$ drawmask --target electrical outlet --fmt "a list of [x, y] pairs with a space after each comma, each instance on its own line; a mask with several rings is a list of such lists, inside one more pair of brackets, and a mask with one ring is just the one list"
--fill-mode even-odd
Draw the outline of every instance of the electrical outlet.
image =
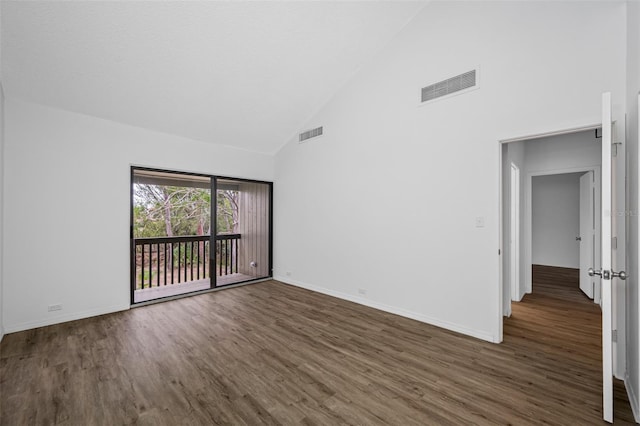
[[286, 271], [286, 276], [290, 277], [292, 275], [291, 271]]
[[55, 305], [50, 305], [48, 306], [48, 310], [49, 312], [53, 311], [57, 311], [62, 310], [62, 304], [53, 304]]
[[358, 294], [361, 295], [365, 296], [367, 292], [366, 289], [364, 289], [360, 288], [359, 290], [358, 288]]

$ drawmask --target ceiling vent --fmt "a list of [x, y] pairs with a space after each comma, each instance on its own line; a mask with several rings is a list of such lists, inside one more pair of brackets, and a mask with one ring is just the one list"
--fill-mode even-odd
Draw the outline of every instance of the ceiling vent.
[[309, 139], [323, 135], [323, 128], [322, 126], [317, 128], [309, 130], [308, 130], [299, 134], [299, 143], [301, 143]]
[[477, 70], [473, 70], [422, 88], [421, 93], [421, 102], [423, 103], [451, 95], [457, 93], [477, 88]]

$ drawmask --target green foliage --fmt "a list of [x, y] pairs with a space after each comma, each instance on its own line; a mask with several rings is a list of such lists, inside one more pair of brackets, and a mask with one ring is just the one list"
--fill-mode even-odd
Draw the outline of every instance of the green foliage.
[[138, 279], [138, 283], [142, 282], [141, 281], [142, 279], [145, 283], [149, 283], [152, 278], [154, 277], [155, 273], [147, 270], [145, 270], [144, 272], [144, 276], [142, 273], [139, 274]]
[[210, 204], [211, 196], [209, 190], [200, 188], [165, 186], [145, 184], [134, 184], [134, 238], [188, 235], [204, 235], [210, 231]]
[[140, 205], [134, 205], [134, 234], [135, 238], [166, 236], [164, 221], [154, 220], [145, 207]]
[[[210, 235], [211, 231], [211, 193], [209, 189], [187, 187], [165, 186], [146, 184], [134, 184], [134, 205], [133, 209], [135, 238], [171, 236]], [[238, 191], [220, 190], [217, 196], [217, 233], [231, 233], [236, 231], [238, 206], [237, 207]]]
[[238, 204], [237, 206], [238, 193], [235, 191], [223, 190], [225, 191], [218, 191], [217, 206], [217, 233], [233, 233], [237, 230], [235, 228], [237, 225], [237, 220]]

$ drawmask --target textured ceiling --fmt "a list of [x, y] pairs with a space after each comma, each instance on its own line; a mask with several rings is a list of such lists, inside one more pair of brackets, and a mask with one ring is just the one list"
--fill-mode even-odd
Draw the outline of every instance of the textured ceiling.
[[323, 105], [357, 69], [395, 35], [424, 6], [423, 2], [115, 2], [1, 1], [2, 77], [6, 96], [16, 98], [204, 141], [272, 154], [298, 132], [315, 111]]

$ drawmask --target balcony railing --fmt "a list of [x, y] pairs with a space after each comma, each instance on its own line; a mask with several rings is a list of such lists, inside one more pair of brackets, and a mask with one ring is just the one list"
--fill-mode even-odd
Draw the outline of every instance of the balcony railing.
[[221, 234], [216, 236], [215, 263], [210, 265], [210, 236], [189, 236], [134, 239], [135, 247], [136, 289], [141, 289], [157, 287], [209, 278], [212, 266], [219, 276], [234, 274], [238, 272], [238, 243], [241, 238], [241, 234]]

